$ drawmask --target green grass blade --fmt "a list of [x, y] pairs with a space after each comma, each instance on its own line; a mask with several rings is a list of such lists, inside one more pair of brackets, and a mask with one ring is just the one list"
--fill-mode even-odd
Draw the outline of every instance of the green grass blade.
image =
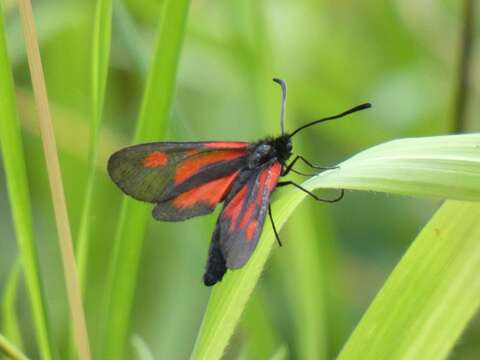
[[152, 352], [146, 343], [143, 338], [138, 335], [133, 335], [131, 338], [131, 344], [136, 354], [135, 358], [139, 360], [154, 360], [155, 358]]
[[286, 344], [282, 344], [277, 350], [269, 359], [270, 360], [287, 360], [289, 357], [289, 352], [288, 347]]
[[264, 292], [258, 291], [250, 300], [246, 309], [240, 326], [242, 331], [243, 344], [241, 353], [244, 359], [265, 359], [275, 351], [280, 342], [278, 332], [271, 320], [266, 310], [269, 305], [265, 299]]
[[[104, 358], [113, 359], [118, 359], [122, 358], [127, 336], [130, 314], [134, 293], [137, 273], [146, 225], [150, 215], [150, 206], [125, 198], [121, 211], [117, 232], [111, 274], [107, 288], [109, 289], [107, 302], [106, 343]], [[135, 143], [161, 139], [163, 134], [169, 114], [175, 88], [177, 70], [184, 34], [190, 0], [166, 0], [163, 4], [155, 48], [147, 83], [134, 141]]]
[[52, 340], [48, 323], [46, 304], [41, 282], [41, 274], [32, 229], [32, 218], [26, 169], [20, 129], [16, 108], [15, 94], [11, 69], [7, 53], [3, 21], [3, 14], [0, 9], [0, 136], [1, 146], [10, 202], [19, 250], [24, 271], [26, 284], [31, 304], [38, 345], [43, 359], [51, 359], [53, 354], [52, 347]]
[[368, 149], [342, 163], [338, 169], [313, 178], [305, 183], [307, 188], [340, 188], [358, 190], [378, 191], [415, 196], [422, 196], [443, 199], [447, 198], [461, 200], [480, 200], [480, 194], [478, 185], [480, 181], [480, 134], [470, 134], [466, 135], [443, 136], [394, 140]]
[[15, 360], [28, 360], [28, 358], [23, 354], [11, 343], [2, 335], [0, 333], [0, 352], [4, 354], [8, 359]]
[[[291, 307], [295, 345], [295, 354], [301, 359], [328, 359], [329, 333], [327, 327], [326, 304], [327, 299], [326, 287], [327, 277], [331, 275], [327, 267], [328, 243], [332, 242], [333, 235], [331, 229], [332, 225], [326, 210], [319, 214], [317, 209], [311, 209], [318, 204], [305, 204], [298, 208], [294, 219], [288, 227], [288, 233], [292, 235], [286, 238], [291, 240], [285, 253], [282, 252], [282, 259], [286, 259], [285, 266], [290, 270], [284, 276], [288, 290], [285, 295]], [[302, 236], [292, 236], [295, 234], [302, 234]], [[315, 210], [318, 216], [313, 215]]]
[[147, 54], [143, 36], [135, 25], [133, 17], [128, 11], [124, 2], [118, 0], [115, 4], [113, 11], [113, 27], [126, 51], [128, 56], [132, 63], [134, 71], [141, 80], [145, 80], [147, 77], [148, 67], [147, 60]]
[[88, 176], [85, 195], [85, 200], [83, 206], [77, 243], [77, 252], [79, 279], [82, 292], [85, 292], [85, 287], [88, 256], [90, 244], [90, 238], [91, 220], [94, 212], [93, 203], [93, 193], [96, 175], [96, 162], [98, 150], [98, 136], [101, 122], [108, 68], [110, 47], [112, 12], [112, 0], [98, 0], [96, 6], [93, 34], [92, 63], [92, 109], [90, 129], [88, 165]]
[[446, 357], [467, 324], [480, 306], [480, 279], [477, 272], [480, 267], [480, 203], [448, 201], [444, 204], [422, 231], [395, 269], [367, 311], [340, 354], [339, 359], [442, 359]]
[[[319, 188], [341, 188], [376, 191], [386, 191], [414, 196], [434, 196], [440, 198], [447, 198], [467, 200], [480, 200], [480, 139], [480, 134], [396, 140], [368, 149], [340, 164], [340, 168], [316, 176], [302, 184], [309, 190]], [[271, 228], [266, 225], [258, 245], [250, 260], [241, 270], [228, 272], [222, 282], [214, 287], [203, 320], [192, 355], [192, 359], [219, 359], [228, 343], [247, 301], [257, 282], [275, 240]], [[296, 189], [283, 191], [272, 206], [278, 228], [282, 227], [290, 215], [306, 195]]]
[[[97, 162], [99, 147], [98, 141], [101, 124], [109, 62], [111, 36], [112, 10], [112, 0], [98, 0], [96, 4], [93, 28], [92, 54], [91, 71], [91, 111], [89, 129], [89, 139], [87, 167], [88, 171], [85, 193], [76, 245], [76, 253], [80, 285], [85, 305], [87, 296], [88, 269], [89, 253], [92, 241], [91, 235], [92, 227], [92, 219], [95, 215], [95, 210], [94, 191], [97, 175]], [[75, 356], [75, 348], [71, 337], [69, 345], [69, 356], [72, 360]], [[92, 341], [92, 346], [96, 343]]]
[[2, 305], [2, 327], [4, 335], [21, 349], [23, 348], [23, 342], [17, 316], [17, 309], [16, 311], [18, 289], [21, 272], [20, 260], [15, 261], [15, 262], [8, 279], [6, 287], [5, 287]]

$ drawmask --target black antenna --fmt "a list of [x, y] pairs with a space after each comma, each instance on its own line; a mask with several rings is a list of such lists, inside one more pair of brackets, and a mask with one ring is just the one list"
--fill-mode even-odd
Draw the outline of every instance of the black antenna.
[[304, 125], [297, 129], [292, 133], [290, 134], [290, 138], [291, 137], [300, 131], [306, 128], [314, 125], [319, 123], [335, 119], [340, 118], [355, 112], [370, 108], [372, 104], [368, 103], [364, 103], [356, 106], [339, 114], [320, 119]]
[[287, 91], [287, 87], [285, 81], [281, 79], [277, 78], [273, 78], [273, 81], [277, 83], [281, 86], [282, 90], [282, 94], [281, 111], [280, 119], [281, 133], [283, 135], [285, 134], [284, 127], [284, 119], [286, 104]]

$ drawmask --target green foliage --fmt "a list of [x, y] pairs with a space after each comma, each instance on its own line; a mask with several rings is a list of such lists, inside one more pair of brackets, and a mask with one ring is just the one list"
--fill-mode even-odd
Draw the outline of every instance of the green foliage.
[[367, 311], [340, 354], [339, 359], [377, 359], [381, 357], [392, 359], [445, 359], [467, 324], [475, 314], [480, 305], [480, 281], [478, 277], [478, 269], [480, 265], [480, 224], [478, 220], [480, 215], [480, 204], [473, 202], [458, 202], [450, 201], [444, 204], [422, 231], [397, 266]]
[[21, 348], [23, 343], [17, 314], [16, 307], [18, 301], [19, 283], [21, 272], [21, 266], [19, 261], [16, 261], [10, 274], [4, 292], [4, 296], [2, 300], [2, 331], [7, 338]]
[[91, 241], [90, 234], [92, 225], [91, 220], [94, 209], [94, 188], [96, 176], [96, 163], [98, 155], [98, 140], [103, 108], [109, 60], [112, 14], [112, 4], [111, 0], [99, 0], [96, 5], [93, 35], [92, 60], [92, 102], [89, 131], [88, 168], [87, 183], [85, 193], [85, 200], [83, 207], [77, 244], [77, 260], [81, 286], [84, 292], [86, 277], [86, 273], [88, 266], [88, 255]]
[[13, 360], [27, 360], [28, 358], [23, 354], [12, 344], [2, 335], [0, 333], [0, 352], [1, 352], [10, 359]]
[[[451, 127], [451, 99], [457, 69], [450, 50], [457, 48], [459, 9], [441, 1], [430, 4], [427, 9], [413, 2], [385, 2], [376, 0], [354, 3], [301, 1], [291, 2], [232, 1], [211, 3], [167, 0], [68, 2], [47, 0], [33, 4], [54, 122], [72, 229], [77, 236], [77, 256], [94, 358], [182, 359], [249, 358], [289, 359], [377, 358], [389, 353], [389, 358], [478, 358], [480, 328], [475, 320], [464, 330], [478, 307], [479, 285], [474, 272], [478, 267], [478, 204], [480, 196], [479, 135], [443, 136]], [[365, 101], [374, 103], [371, 109], [306, 131], [293, 138], [295, 152], [320, 165], [341, 164], [339, 168], [308, 179], [292, 175], [292, 179], [325, 198], [335, 197], [340, 189], [348, 189], [344, 200], [335, 204], [317, 204], [297, 189], [278, 189], [274, 195], [273, 214], [278, 228], [292, 216], [280, 234], [284, 247], [277, 248], [268, 221], [257, 249], [245, 268], [227, 273], [224, 280], [210, 291], [201, 282], [215, 215], [194, 219], [181, 224], [150, 221], [151, 206], [125, 198], [106, 175], [106, 162], [110, 153], [133, 143], [166, 140], [251, 140], [278, 133], [279, 89], [270, 78], [283, 77], [289, 85], [286, 131]], [[16, 2], [3, 0], [10, 66], [2, 33], [0, 37], [0, 137], [4, 167], [0, 171], [0, 286], [2, 305], [2, 351], [19, 349], [29, 357], [50, 359], [60, 349], [60, 358], [67, 358], [70, 325], [44, 164]], [[471, 100], [469, 129], [477, 132], [480, 103]], [[441, 199], [456, 199], [445, 203], [429, 222]], [[478, 89], [470, 87], [471, 98], [479, 98]], [[297, 170], [312, 171], [301, 163]], [[13, 264], [19, 257], [21, 270]]]
[[3, 21], [3, 15], [0, 7], [0, 95], [0, 136], [2, 155], [7, 181], [7, 186], [15, 229], [32, 310], [35, 327], [35, 333], [42, 358], [51, 359], [53, 354], [51, 338], [46, 310], [46, 303], [42, 288], [41, 273], [39, 265], [36, 247], [33, 236], [31, 208], [23, 147], [17, 113], [12, 73], [7, 53]]

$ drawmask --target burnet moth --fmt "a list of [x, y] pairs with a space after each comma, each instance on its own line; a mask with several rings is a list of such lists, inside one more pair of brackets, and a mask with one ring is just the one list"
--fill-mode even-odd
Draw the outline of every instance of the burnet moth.
[[314, 169], [325, 170], [329, 168], [315, 166], [299, 154], [287, 164], [292, 154], [292, 137], [304, 129], [322, 122], [339, 118], [370, 107], [369, 103], [361, 104], [339, 114], [320, 119], [306, 124], [291, 133], [286, 133], [284, 129], [284, 117], [287, 91], [285, 82], [280, 79], [272, 79], [282, 87], [282, 97], [280, 121], [281, 135], [275, 138], [269, 137], [253, 143], [247, 142], [216, 141], [196, 142], [159, 142], [136, 145], [124, 148], [113, 154], [108, 161], [108, 171], [112, 179], [125, 193], [138, 200], [156, 204], [152, 212], [155, 219], [166, 221], [182, 221], [192, 217], [208, 214], [213, 211], [218, 203], [223, 202], [223, 208], [218, 218], [212, 237], [203, 281], [206, 286], [211, 286], [222, 280], [227, 269], [236, 269], [242, 267], [252, 255], [260, 235], [268, 211], [276, 238], [281, 245], [272, 217], [270, 206], [271, 194], [277, 187], [291, 185], [307, 193], [318, 201], [335, 202], [343, 197], [343, 189], [337, 198], [328, 200], [319, 198], [293, 181], [279, 181], [280, 177], [286, 176], [290, 171], [304, 175], [292, 168], [299, 159]]

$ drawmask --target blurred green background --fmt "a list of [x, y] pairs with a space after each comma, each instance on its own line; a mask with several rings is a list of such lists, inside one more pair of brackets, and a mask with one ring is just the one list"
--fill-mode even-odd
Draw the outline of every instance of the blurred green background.
[[[362, 102], [372, 101], [374, 108], [339, 121], [310, 129], [294, 139], [294, 150], [317, 164], [332, 165], [372, 145], [400, 137], [446, 134], [452, 129], [462, 22], [461, 1], [383, 1], [243, 0], [221, 1], [192, 0], [178, 76], [176, 96], [165, 139], [177, 140], [254, 140], [279, 133], [280, 90], [271, 77], [285, 78], [289, 87], [286, 126], [290, 131], [311, 120], [334, 114]], [[420, 229], [438, 207], [439, 202], [372, 193], [348, 192], [340, 203], [329, 205], [306, 200], [280, 233], [284, 246], [275, 250], [228, 349], [226, 358], [265, 359], [283, 346], [292, 358], [334, 358], [387, 276]], [[215, 215], [179, 223], [149, 222], [132, 316], [131, 330], [133, 346], [149, 348], [155, 359], [186, 359], [191, 352], [210, 291], [201, 281]], [[111, 56], [101, 137], [93, 218], [95, 245], [89, 271], [89, 295], [86, 301], [87, 316], [92, 339], [98, 330], [99, 305], [102, 300], [122, 195], [108, 178], [105, 161], [113, 151], [130, 144], [138, 113], [162, 1], [129, 0], [114, 2]], [[90, 78], [91, 37], [94, 1], [34, 0], [35, 14], [66, 190], [67, 203], [74, 236], [77, 232], [85, 190], [88, 132], [91, 103]], [[35, 232], [53, 329], [62, 351], [66, 351], [67, 304], [45, 167], [16, 1], [3, 0], [10, 57], [13, 65], [34, 211]], [[0, 167], [0, 288], [2, 292], [18, 256], [3, 171]], [[480, 355], [480, 319], [476, 317], [450, 356], [456, 359], [478, 359]], [[35, 353], [29, 306], [23, 285], [20, 290], [18, 309], [26, 348]], [[480, 131], [479, 101], [471, 101], [468, 111], [467, 129]], [[479, 61], [475, 61], [470, 90], [471, 99], [479, 99]], [[473, 59], [478, 58], [479, 41], [474, 42]]]

